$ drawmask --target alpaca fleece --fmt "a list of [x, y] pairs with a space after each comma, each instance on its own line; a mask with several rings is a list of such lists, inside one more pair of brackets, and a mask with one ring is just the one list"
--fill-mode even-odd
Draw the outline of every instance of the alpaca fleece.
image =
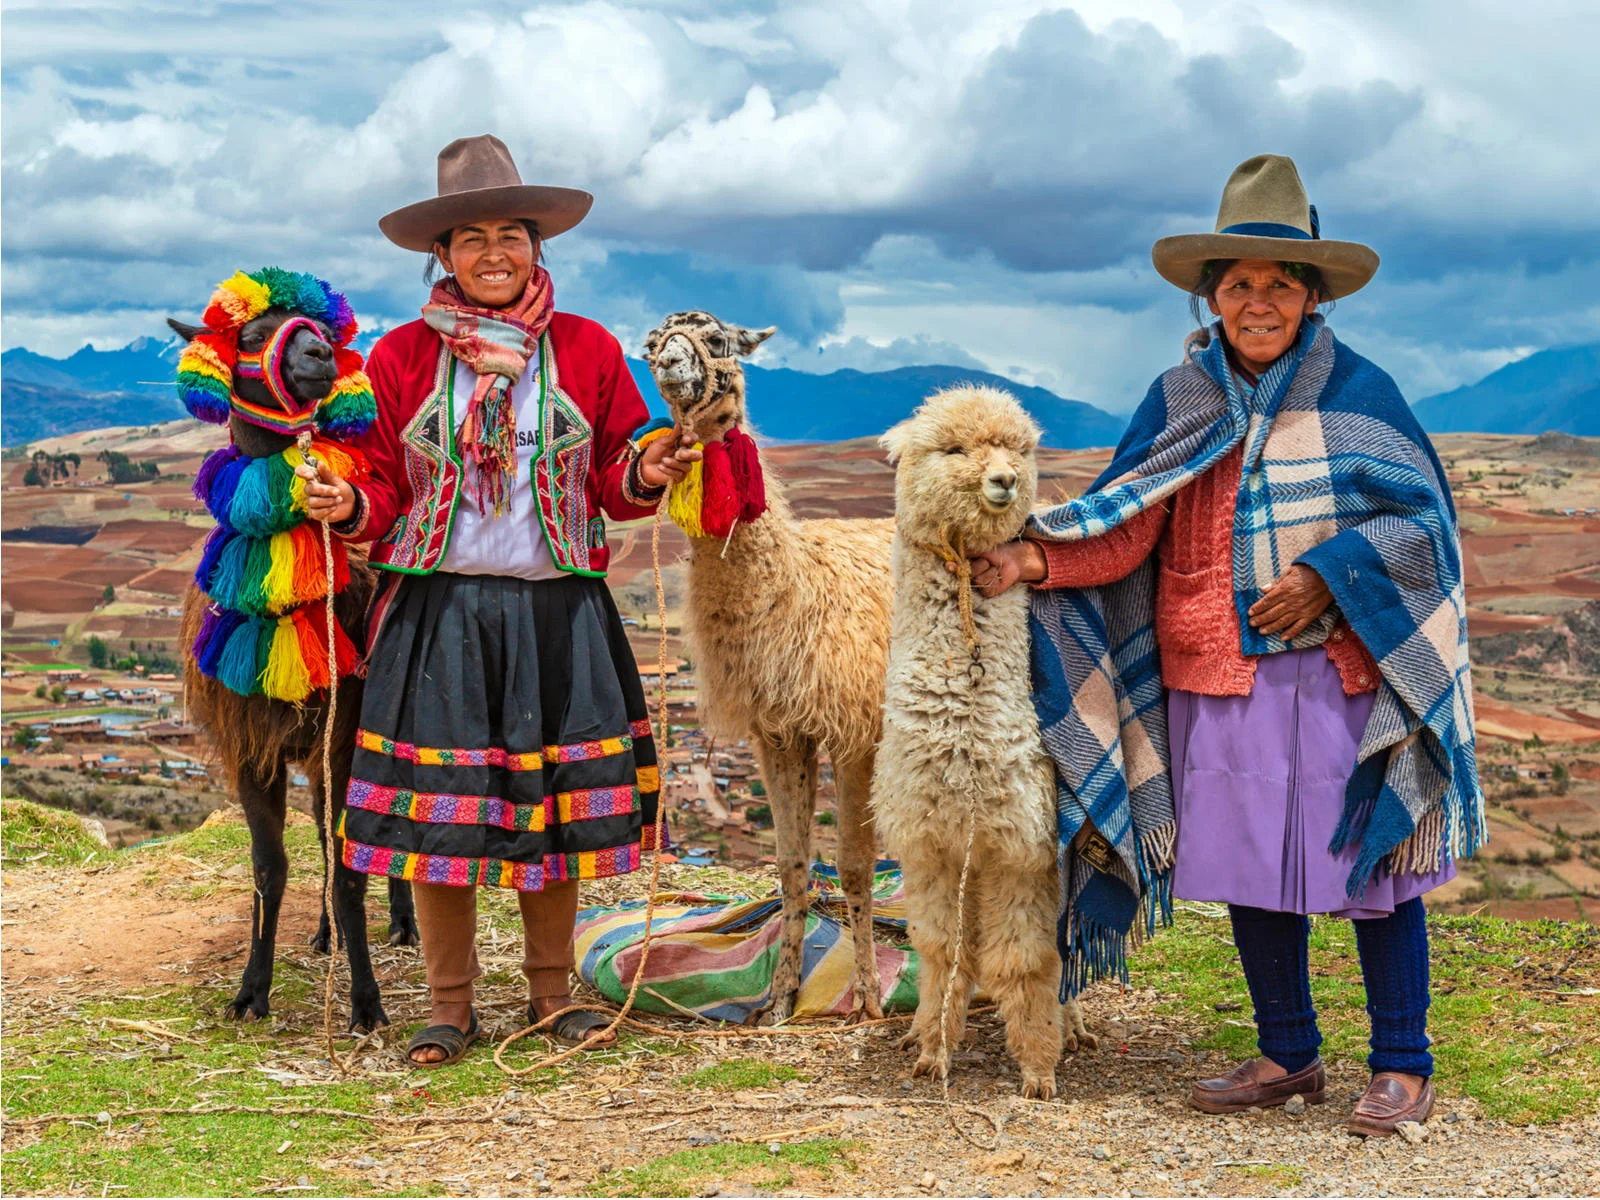
[[[915, 1073], [947, 1074], [950, 1050], [960, 1043], [971, 987], [980, 981], [996, 996], [1007, 1028], [1008, 1048], [1022, 1069], [1024, 1096], [1050, 1097], [1055, 1093], [1054, 1067], [1062, 1048], [1060, 965], [1053, 938], [1058, 899], [1053, 766], [1041, 742], [1030, 698], [1027, 588], [1013, 588], [994, 599], [972, 596], [972, 618], [979, 644], [970, 652], [963, 637], [958, 577], [930, 547], [949, 542], [980, 553], [1018, 534], [1035, 497], [1037, 428], [1013, 398], [992, 388], [963, 387], [937, 394], [883, 440], [897, 461], [893, 620], [885, 694], [884, 724], [872, 789], [875, 821], [904, 871], [913, 944], [920, 956], [918, 1009], [909, 1039], [921, 1048]], [[942, 1043], [938, 1015], [956, 947], [958, 889], [972, 810], [976, 821], [960, 967]], [[1015, 483], [1012, 497], [998, 513], [983, 502], [984, 487], [1009, 478]], [[1083, 1028], [1074, 1008], [1074, 1035]]]

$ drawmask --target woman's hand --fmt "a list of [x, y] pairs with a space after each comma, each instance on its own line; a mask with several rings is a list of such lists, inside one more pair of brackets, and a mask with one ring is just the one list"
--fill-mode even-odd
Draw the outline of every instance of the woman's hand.
[[694, 449], [695, 439], [692, 431], [679, 427], [673, 435], [658, 437], [646, 446], [640, 457], [639, 474], [641, 481], [651, 489], [667, 487], [683, 479], [693, 463], [703, 457], [702, 451]]
[[[1037, 541], [1024, 540], [1003, 544], [987, 552], [970, 558], [973, 584], [987, 597], [992, 598], [999, 596], [1019, 582], [1035, 582], [1045, 579], [1048, 573], [1048, 567], [1042, 546]], [[957, 565], [948, 562], [947, 569], [955, 573]]]
[[307, 480], [306, 489], [308, 513], [313, 520], [336, 524], [349, 520], [355, 509], [356, 499], [354, 487], [333, 472], [326, 463], [318, 462], [314, 476], [309, 465], [304, 464], [296, 468], [296, 473]]
[[1313, 568], [1303, 564], [1295, 564], [1277, 580], [1250, 609], [1248, 615], [1251, 626], [1264, 635], [1278, 635], [1287, 641], [1296, 637], [1327, 610], [1333, 601], [1333, 596], [1323, 579]]

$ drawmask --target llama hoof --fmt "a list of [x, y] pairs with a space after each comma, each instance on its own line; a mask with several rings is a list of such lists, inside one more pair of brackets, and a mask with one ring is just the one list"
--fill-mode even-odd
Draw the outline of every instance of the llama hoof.
[[912, 1072], [914, 1078], [926, 1076], [938, 1080], [945, 1080], [948, 1075], [948, 1058], [924, 1051], [919, 1057]]
[[349, 1030], [352, 1034], [364, 1035], [376, 1029], [391, 1024], [380, 1002], [374, 998], [371, 1002], [353, 1002]]
[[1068, 1031], [1064, 1036], [1063, 1043], [1065, 1051], [1069, 1053], [1075, 1053], [1080, 1050], [1089, 1051], [1098, 1049], [1098, 1041], [1096, 1036], [1085, 1031], [1076, 1032]]
[[413, 918], [410, 922], [396, 923], [391, 923], [388, 940], [389, 946], [420, 946], [420, 935]]
[[900, 1051], [920, 1050], [921, 1041], [920, 1034], [913, 1030], [901, 1036], [895, 1043], [895, 1048]]
[[1021, 1091], [1022, 1097], [1026, 1099], [1051, 1100], [1055, 1098], [1057, 1091], [1056, 1081], [1053, 1074], [1048, 1075], [1032, 1076], [1025, 1077]]
[[269, 1016], [270, 1008], [265, 998], [257, 998], [242, 994], [226, 1007], [224, 1014], [227, 1020], [252, 1022], [265, 1019]]
[[850, 1011], [845, 1018], [845, 1026], [851, 1026], [858, 1025], [868, 1021], [881, 1020], [884, 1016], [881, 1003], [877, 1003], [870, 999], [863, 1000], [858, 993]]
[[773, 999], [765, 1009], [759, 1012], [757, 1024], [763, 1026], [771, 1026], [780, 1024], [790, 1019], [794, 1013], [795, 996], [791, 994], [781, 999]]
[[308, 939], [308, 945], [314, 953], [327, 954], [332, 953], [332, 940], [330, 930], [324, 925]]

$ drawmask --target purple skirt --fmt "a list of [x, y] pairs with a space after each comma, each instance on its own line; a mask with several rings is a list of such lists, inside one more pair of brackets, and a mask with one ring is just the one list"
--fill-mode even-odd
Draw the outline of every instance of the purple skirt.
[[1178, 833], [1173, 888], [1178, 899], [1228, 903], [1278, 911], [1366, 918], [1388, 916], [1395, 907], [1455, 877], [1452, 861], [1430, 874], [1387, 875], [1370, 880], [1359, 903], [1347, 896], [1346, 883], [1359, 849], [1350, 845], [1336, 855], [1327, 849], [1343, 813], [1345, 790], [1375, 696], [1346, 696], [1338, 670], [1321, 647], [1262, 656], [1250, 696], [1216, 697], [1174, 690], [1168, 692], [1169, 737]]

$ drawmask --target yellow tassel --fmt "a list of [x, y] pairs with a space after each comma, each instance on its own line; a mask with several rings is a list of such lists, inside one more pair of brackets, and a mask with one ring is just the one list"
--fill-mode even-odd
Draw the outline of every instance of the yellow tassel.
[[[691, 464], [685, 478], [672, 486], [669, 497], [669, 517], [691, 537], [706, 537], [701, 522], [701, 512], [703, 501], [703, 462], [698, 460]], [[697, 443], [695, 449], [703, 449], [702, 445]]]
[[288, 533], [280, 533], [272, 536], [269, 549], [270, 565], [262, 586], [270, 611], [277, 613], [292, 607], [298, 602], [294, 586], [295, 566], [296, 562], [292, 536]]
[[311, 679], [300, 654], [299, 639], [292, 617], [282, 617], [277, 622], [262, 684], [265, 695], [294, 704], [302, 703], [311, 692]]
[[[291, 506], [295, 512], [307, 512], [306, 480], [295, 474], [290, 485]], [[305, 464], [305, 454], [297, 447], [291, 447], [282, 453], [286, 462], [293, 470]]]

